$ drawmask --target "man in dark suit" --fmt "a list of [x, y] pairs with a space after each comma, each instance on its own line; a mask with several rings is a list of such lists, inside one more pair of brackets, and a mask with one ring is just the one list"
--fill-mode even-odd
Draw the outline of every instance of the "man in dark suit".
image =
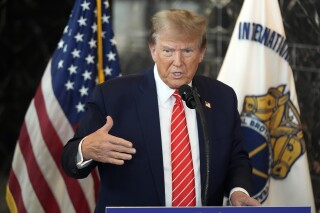
[[[96, 212], [104, 212], [105, 206], [173, 206], [173, 188], [170, 139], [171, 112], [175, 101], [173, 93], [183, 85], [187, 84], [197, 89], [201, 98], [201, 102], [206, 120], [210, 144], [210, 150], [205, 150], [204, 136], [199, 116], [194, 109], [190, 109], [184, 105], [192, 158], [192, 192], [194, 196], [194, 203], [189, 204], [199, 206], [205, 205], [214, 206], [222, 205], [224, 196], [229, 196], [230, 203], [235, 206], [252, 205], [260, 205], [257, 201], [249, 196], [251, 189], [251, 168], [247, 154], [244, 149], [241, 137], [239, 115], [237, 109], [237, 99], [233, 89], [224, 84], [209, 78], [195, 75], [199, 64], [203, 59], [206, 47], [206, 22], [205, 18], [189, 11], [172, 9], [157, 12], [152, 19], [152, 26], [149, 42], [150, 51], [155, 64], [153, 68], [144, 73], [116, 78], [97, 86], [87, 104], [87, 110], [74, 136], [65, 146], [62, 155], [62, 165], [65, 172], [73, 178], [85, 178], [97, 165], [100, 176], [100, 189]], [[208, 181], [206, 201], [202, 200], [203, 184]], [[206, 167], [205, 152], [210, 154], [209, 168]], [[208, 171], [210, 171], [208, 180], [204, 179]]]

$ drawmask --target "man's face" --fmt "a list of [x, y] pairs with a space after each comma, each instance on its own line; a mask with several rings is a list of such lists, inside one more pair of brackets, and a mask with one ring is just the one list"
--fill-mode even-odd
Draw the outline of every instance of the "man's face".
[[177, 39], [178, 35], [159, 34], [157, 38], [155, 46], [150, 46], [151, 55], [157, 67], [160, 78], [172, 89], [177, 89], [182, 85], [190, 83], [196, 73], [199, 64], [202, 60], [204, 55], [205, 50], [199, 48], [198, 38], [190, 39]]

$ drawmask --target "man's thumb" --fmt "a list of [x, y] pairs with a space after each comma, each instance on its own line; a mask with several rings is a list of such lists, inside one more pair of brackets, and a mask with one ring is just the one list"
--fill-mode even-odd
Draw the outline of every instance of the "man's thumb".
[[107, 116], [106, 119], [106, 123], [103, 127], [106, 132], [109, 132], [110, 128], [111, 129], [113, 125], [113, 120], [111, 116]]

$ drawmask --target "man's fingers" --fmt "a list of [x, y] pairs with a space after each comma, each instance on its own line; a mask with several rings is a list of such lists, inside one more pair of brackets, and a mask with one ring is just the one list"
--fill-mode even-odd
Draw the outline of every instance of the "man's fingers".
[[244, 193], [239, 191], [236, 191], [232, 193], [230, 201], [231, 201], [232, 206], [261, 206], [260, 202]]
[[124, 160], [120, 160], [112, 158], [109, 159], [104, 163], [108, 163], [116, 165], [123, 165], [124, 164]]
[[247, 198], [246, 205], [249, 206], [261, 206], [261, 203], [255, 199], [254, 199], [250, 197], [249, 198], [248, 200]]
[[[126, 147], [131, 148], [133, 147], [132, 143], [124, 139], [110, 135], [109, 136], [108, 141], [113, 144], [116, 145], [122, 146]], [[111, 116], [107, 116], [106, 119], [106, 124], [101, 129], [107, 133], [108, 133], [113, 126], [113, 120]], [[132, 153], [132, 150], [129, 152]]]
[[129, 147], [127, 147], [116, 145], [113, 150], [121, 153], [135, 154], [136, 153], [136, 149], [131, 147], [127, 148]]
[[105, 161], [105, 163], [108, 163], [118, 165], [123, 165], [125, 162], [125, 160], [130, 160], [132, 159], [132, 155], [124, 153], [114, 152], [110, 152], [108, 156], [109, 156]]
[[133, 149], [132, 146], [133, 148], [133, 144], [129, 141], [126, 140], [122, 138], [117, 137], [110, 135], [109, 136], [108, 142], [109, 140], [109, 142], [117, 147], [122, 148], [122, 147], [126, 148], [130, 148]]
[[130, 160], [132, 159], [132, 155], [130, 154], [123, 153], [117, 152], [111, 152], [110, 155], [110, 157], [115, 159], [122, 160]]
[[111, 116], [107, 116], [106, 118], [106, 122], [104, 126], [102, 127], [103, 131], [105, 131], [107, 134], [113, 126], [113, 120]]
[[243, 203], [242, 202], [237, 200], [233, 200], [232, 202], [232, 206], [242, 206]]
[[94, 145], [92, 150], [95, 150], [93, 155], [89, 155], [91, 159], [95, 160], [99, 162], [108, 163], [118, 165], [122, 165], [125, 163], [124, 161], [132, 159], [132, 155], [136, 153], [136, 150], [131, 142], [119, 137], [114, 136], [108, 133], [113, 126], [113, 120], [111, 116], [107, 116], [105, 125], [98, 130], [94, 133], [90, 135], [90, 140], [94, 142], [90, 143]]
[[261, 206], [260, 202], [255, 199], [248, 196], [249, 197], [243, 197], [237, 198], [232, 200], [232, 206]]

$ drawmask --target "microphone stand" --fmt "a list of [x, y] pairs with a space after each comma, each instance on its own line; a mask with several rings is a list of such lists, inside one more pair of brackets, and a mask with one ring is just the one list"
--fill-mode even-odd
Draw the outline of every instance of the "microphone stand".
[[210, 151], [209, 153], [210, 147], [210, 142], [208, 134], [207, 126], [203, 110], [199, 97], [198, 92], [197, 94], [196, 88], [195, 88], [191, 90], [195, 101], [195, 108], [198, 113], [199, 113], [202, 127], [203, 131], [205, 146], [204, 153], [205, 151], [205, 172], [204, 183], [202, 187], [202, 204], [203, 206], [207, 206], [208, 196], [209, 176], [210, 172], [210, 166], [209, 168], [210, 162]]

